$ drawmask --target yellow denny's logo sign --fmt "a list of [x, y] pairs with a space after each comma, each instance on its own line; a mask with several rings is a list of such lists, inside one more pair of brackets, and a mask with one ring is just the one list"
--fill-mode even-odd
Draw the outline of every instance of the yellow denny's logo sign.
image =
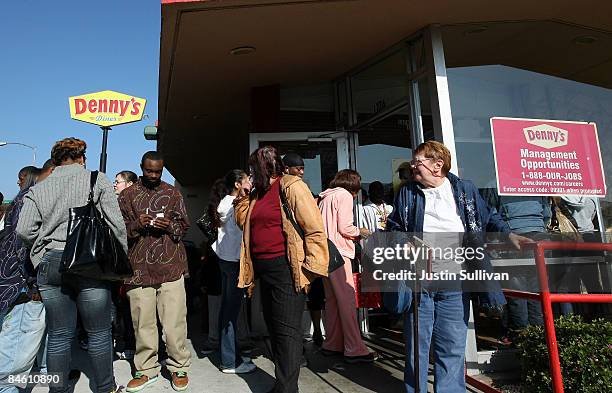
[[69, 101], [71, 118], [85, 122], [108, 127], [115, 125], [133, 122], [141, 120], [143, 115], [146, 103], [145, 99], [132, 96], [108, 90], [99, 92], [77, 96], [69, 97]]

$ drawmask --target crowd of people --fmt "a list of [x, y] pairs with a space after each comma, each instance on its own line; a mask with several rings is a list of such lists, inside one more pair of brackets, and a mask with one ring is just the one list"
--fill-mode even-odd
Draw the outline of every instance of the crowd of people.
[[[140, 177], [128, 170], [117, 173], [113, 183], [101, 172], [90, 193], [91, 172], [86, 169], [86, 142], [69, 137], [54, 144], [50, 158], [41, 168], [25, 167], [18, 174], [19, 192], [3, 215], [0, 247], [0, 392], [17, 392], [17, 386], [7, 383], [7, 376], [28, 373], [35, 363], [40, 371], [64, 376], [61, 384], [49, 386], [51, 392], [70, 392], [80, 374], [71, 368], [71, 346], [81, 333], [93, 369], [92, 382], [97, 392], [120, 392], [113, 370], [114, 356], [134, 362], [133, 378], [125, 385], [126, 392], [137, 392], [158, 381], [162, 365], [170, 372], [172, 389], [179, 391], [188, 389], [191, 354], [187, 344], [187, 300], [185, 278], [190, 273], [183, 239], [190, 224], [181, 191], [161, 180], [165, 162], [159, 152], [149, 151], [142, 156]], [[373, 363], [380, 356], [366, 346], [359, 328], [353, 265], [360, 243], [379, 230], [424, 233], [451, 232], [465, 233], [473, 242], [485, 243], [485, 232], [501, 232], [516, 249], [535, 238], [532, 232], [542, 232], [542, 221], [534, 222], [535, 213], [546, 217], [546, 205], [536, 201], [485, 201], [473, 184], [450, 173], [451, 157], [447, 147], [431, 140], [418, 146], [410, 163], [400, 168], [406, 178], [391, 205], [381, 181], [368, 184], [368, 203], [360, 205], [355, 218], [355, 201], [362, 190], [360, 173], [350, 169], [339, 170], [320, 194], [314, 196], [304, 180], [304, 160], [294, 152], [281, 156], [273, 146], [257, 148], [248, 159], [249, 169], [233, 169], [213, 184], [202, 226], [206, 237], [204, 265], [218, 264], [218, 307], [209, 309], [209, 352], [219, 352], [219, 371], [230, 374], [250, 373], [257, 369], [242, 345], [249, 336], [244, 304], [258, 284], [271, 357], [275, 367], [275, 384], [271, 392], [297, 393], [300, 367], [305, 365], [302, 317], [306, 306], [313, 322], [312, 340], [324, 356], [342, 356], [347, 363]], [[433, 349], [435, 390], [442, 393], [465, 392], [464, 363], [470, 299], [482, 307], [501, 308], [506, 302], [498, 283], [493, 282], [485, 292], [422, 290], [418, 295], [420, 365], [413, 362], [412, 302], [404, 303], [406, 344], [405, 391], [416, 392], [416, 373], [425, 390], [431, 344]], [[128, 256], [134, 275], [120, 283], [60, 272], [66, 243], [70, 208], [86, 205], [90, 197]], [[522, 328], [528, 323], [541, 323], [541, 312], [531, 304], [515, 302], [508, 307], [512, 329]], [[329, 272], [330, 241], [343, 258], [344, 266]], [[586, 225], [591, 214], [580, 209], [575, 218]], [[569, 199], [557, 203], [573, 206], [586, 203]], [[160, 343], [166, 347], [167, 359], [160, 361]], [[478, 263], [490, 270], [488, 258]], [[530, 211], [527, 218], [511, 213]], [[516, 208], [514, 202], [532, 204]]]

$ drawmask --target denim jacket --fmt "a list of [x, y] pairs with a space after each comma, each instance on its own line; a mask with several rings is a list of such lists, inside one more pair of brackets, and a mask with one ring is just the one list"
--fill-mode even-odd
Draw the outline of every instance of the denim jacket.
[[[507, 235], [510, 231], [509, 227], [495, 210], [490, 208], [480, 195], [475, 185], [470, 181], [461, 179], [449, 172], [447, 176], [451, 184], [458, 214], [465, 228], [464, 246], [476, 247], [484, 245], [486, 232], [498, 232]], [[387, 226], [387, 231], [400, 231], [418, 233], [422, 233], [423, 229], [425, 210], [425, 196], [419, 183], [415, 182], [409, 182], [400, 189], [395, 201], [395, 207], [388, 219]], [[506, 303], [501, 287], [497, 281], [487, 281], [487, 292], [474, 292], [471, 296], [483, 307], [498, 307]], [[470, 266], [470, 269], [483, 269], [489, 272], [493, 270], [489, 259], [486, 257], [482, 260], [468, 260], [466, 265]]]

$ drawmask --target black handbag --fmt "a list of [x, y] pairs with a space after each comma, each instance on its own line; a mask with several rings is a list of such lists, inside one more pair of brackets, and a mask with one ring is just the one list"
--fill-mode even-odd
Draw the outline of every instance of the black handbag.
[[207, 210], [200, 218], [196, 220], [196, 224], [206, 237], [209, 244], [213, 243], [217, 240], [218, 234], [218, 230], [215, 226], [212, 219]]
[[133, 271], [123, 247], [117, 239], [101, 213], [96, 208], [93, 198], [93, 191], [99, 171], [93, 171], [90, 178], [90, 190], [87, 205], [69, 209], [69, 216], [66, 243], [62, 256], [59, 272], [103, 280], [119, 281], [133, 276]]
[[[333, 242], [328, 238], [327, 240], [329, 253], [328, 258], [328, 274], [329, 274], [342, 267], [343, 267], [345, 262], [342, 256]], [[293, 212], [289, 206], [283, 189], [282, 188], [280, 192], [282, 207], [287, 217], [303, 240], [305, 236], [303, 230], [295, 220], [293, 216]]]

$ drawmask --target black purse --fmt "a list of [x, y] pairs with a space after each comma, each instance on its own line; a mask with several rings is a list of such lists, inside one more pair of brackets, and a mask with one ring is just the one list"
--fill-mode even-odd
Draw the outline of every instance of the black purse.
[[207, 210], [200, 218], [196, 220], [196, 224], [206, 237], [209, 244], [213, 243], [217, 240], [218, 234], [218, 230], [215, 226], [212, 219]]
[[[328, 238], [327, 240], [329, 253], [328, 258], [328, 274], [329, 274], [342, 267], [343, 267], [345, 262], [342, 256], [333, 242]], [[287, 217], [303, 240], [305, 236], [303, 230], [295, 220], [293, 216], [293, 212], [289, 206], [284, 192], [281, 187], [280, 194], [283, 209]]]
[[69, 209], [69, 215], [66, 245], [63, 252], [59, 272], [103, 280], [119, 281], [133, 276], [133, 270], [125, 252], [101, 213], [96, 208], [93, 198], [93, 191], [98, 175], [98, 171], [91, 172], [89, 197], [86, 205]]

